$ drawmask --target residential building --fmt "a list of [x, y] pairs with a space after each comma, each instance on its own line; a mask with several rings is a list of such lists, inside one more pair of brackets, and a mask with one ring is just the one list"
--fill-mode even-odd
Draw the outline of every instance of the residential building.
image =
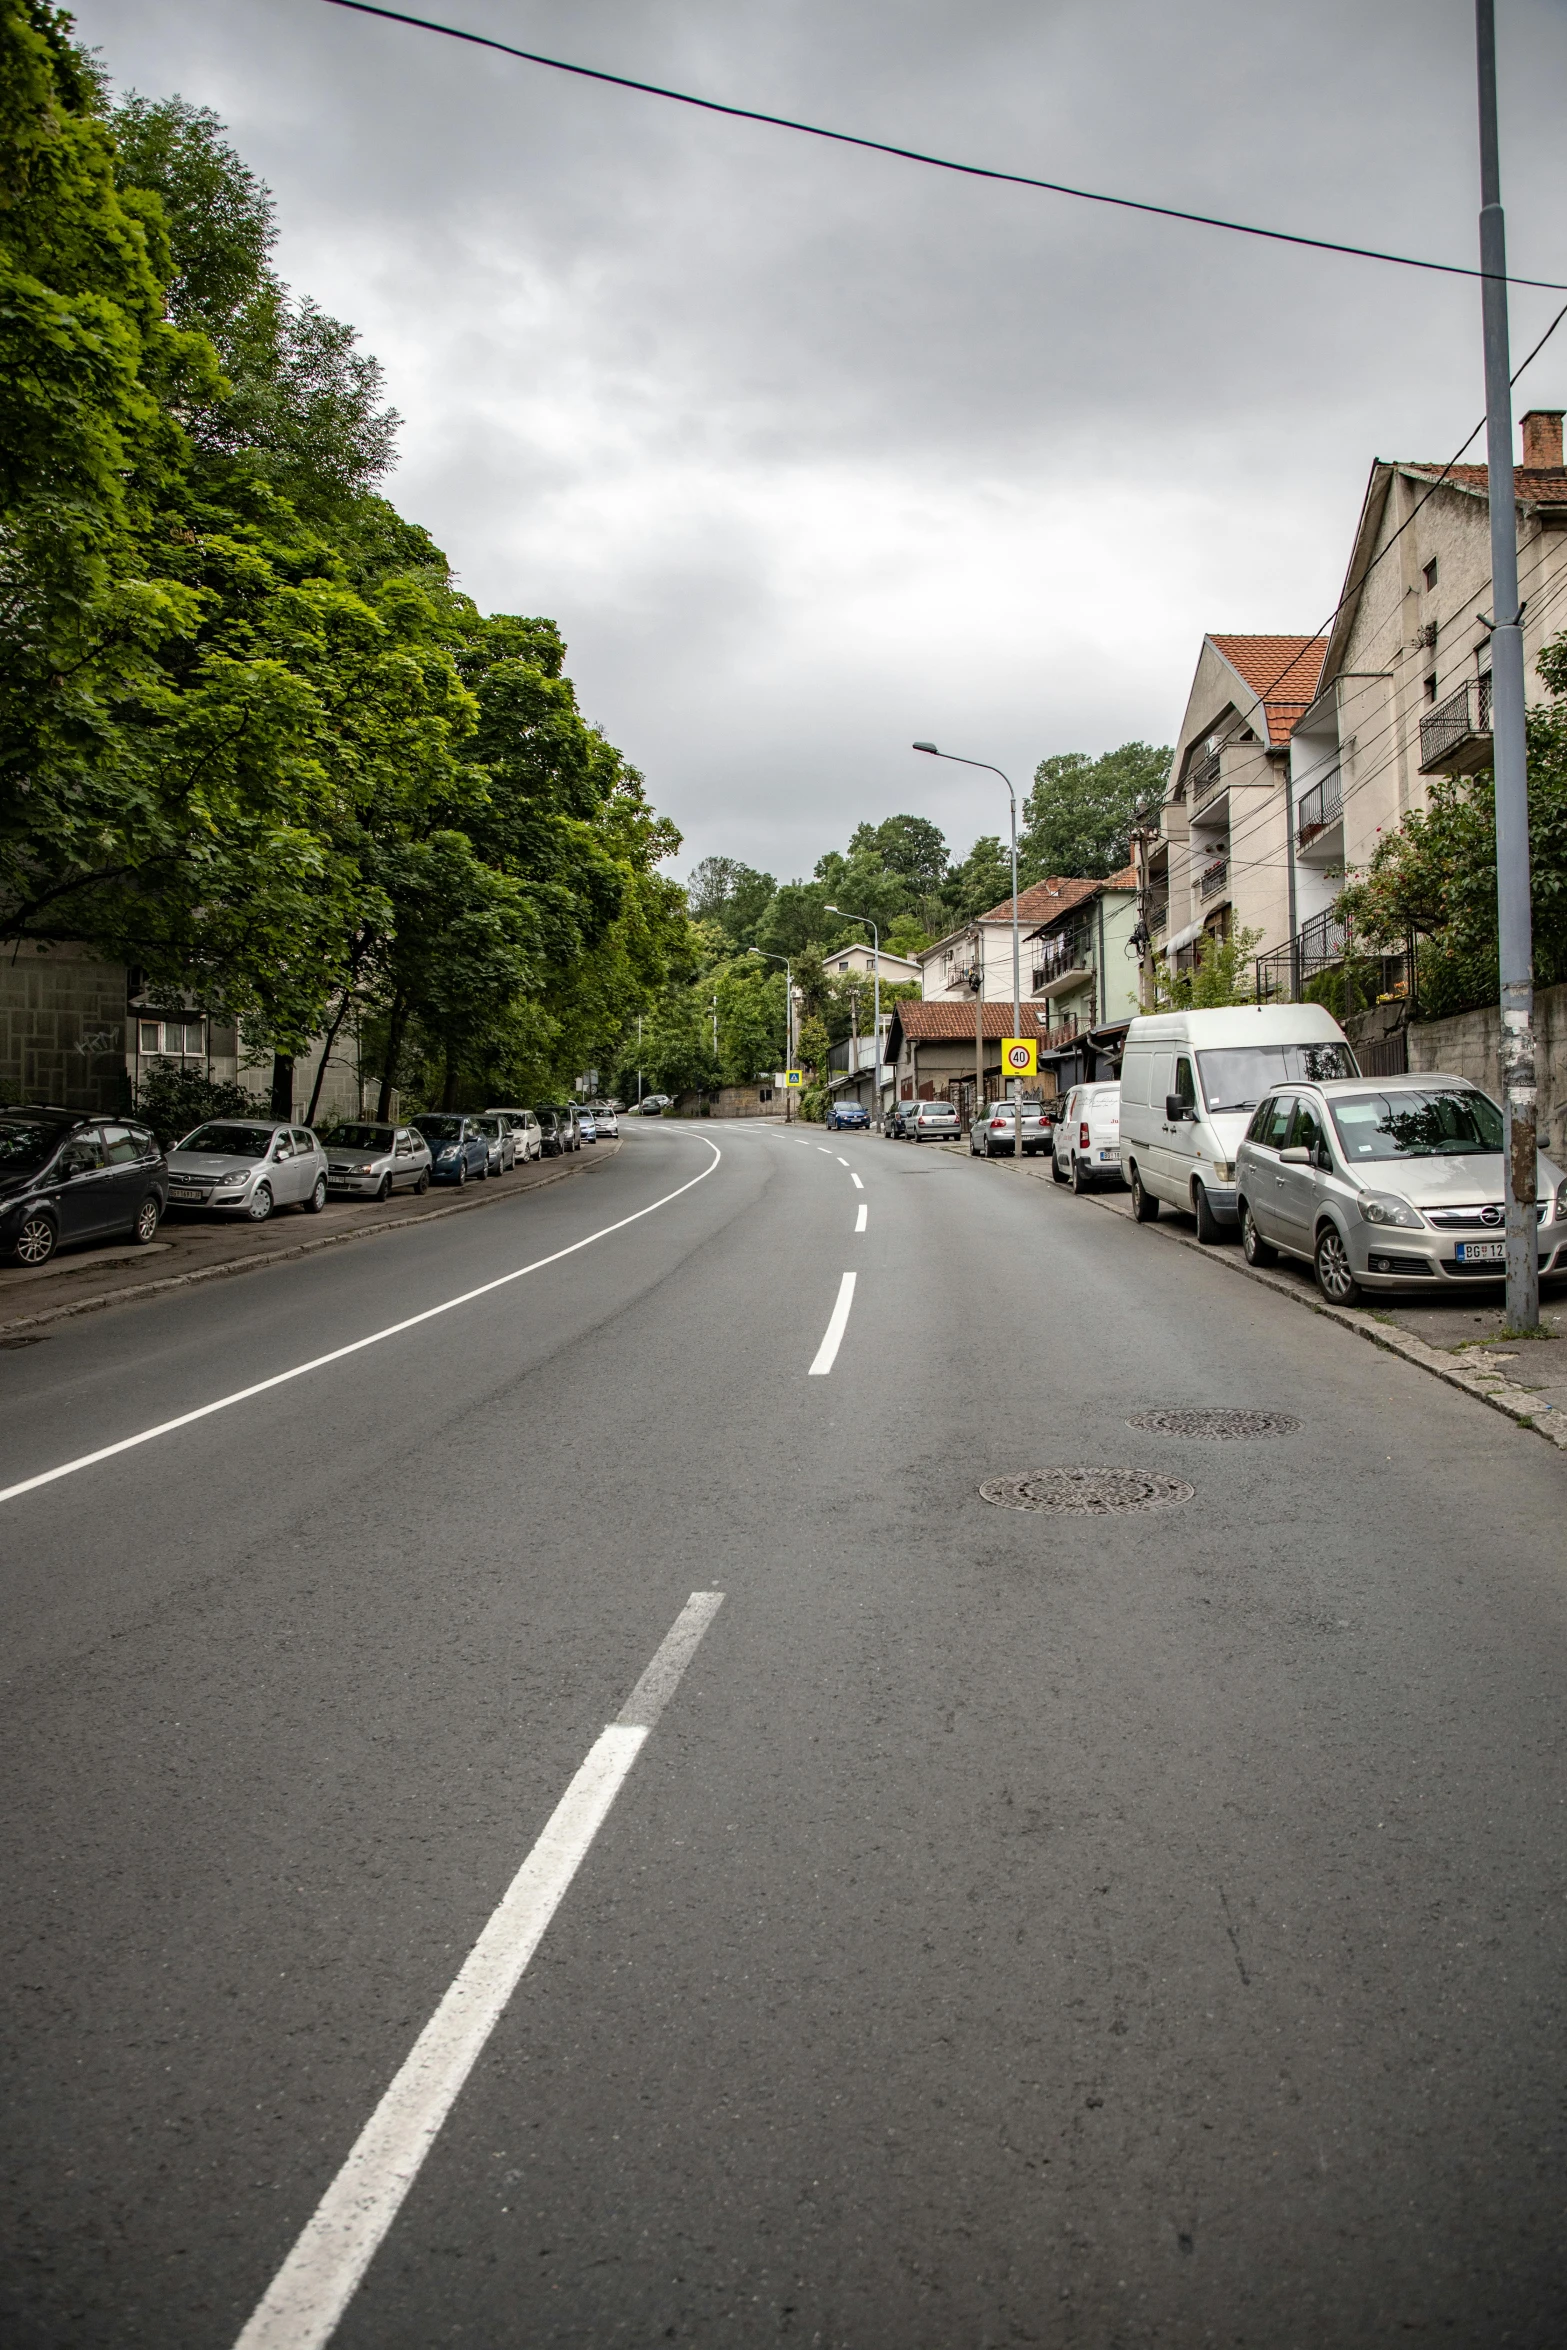
[[[1259, 954], [1289, 940], [1293, 929], [1289, 879], [1289, 763], [1292, 732], [1317, 694], [1328, 640], [1312, 636], [1209, 634], [1204, 637], [1175, 749], [1156, 839], [1146, 845], [1144, 917], [1150, 944], [1179, 970], [1194, 967], [1205, 933], [1256, 932]], [[1143, 1000], [1151, 1002], [1151, 971], [1144, 967]]]
[[[828, 974], [836, 979], [854, 976], [872, 977], [875, 959], [872, 943], [864, 942], [832, 949], [824, 958], [824, 967]], [[920, 982], [921, 966], [915, 959], [891, 953], [884, 946], [880, 952], [880, 977], [883, 982]]]
[[[976, 971], [982, 971], [982, 994], [987, 1001], [1012, 1000], [1013, 985], [1011, 898], [937, 940], [914, 958], [925, 1000], [973, 999]], [[1079, 887], [1076, 882], [1052, 876], [1017, 893], [1019, 933], [1021, 941], [1071, 901], [1061, 895]], [[1020, 954], [1020, 988], [1023, 995], [1030, 994], [1027, 944]]]
[[881, 1115], [894, 1090], [894, 1071], [888, 1050], [892, 1012], [885, 1010], [882, 1016], [882, 1076], [880, 1101], [876, 1094], [876, 1049], [871, 1035], [851, 1037], [830, 1049], [827, 1084], [832, 1097], [859, 1101], [873, 1119]]
[[1048, 1037], [1039, 1054], [1043, 1093], [1064, 1092], [1081, 1080], [1116, 1074], [1127, 1024], [1140, 1008], [1137, 871], [1131, 865], [1104, 880], [1073, 879], [1057, 881], [1058, 909], [1028, 934], [1029, 999], [1049, 1005]]
[[[1292, 731], [1289, 756], [1291, 817], [1284, 844], [1292, 915], [1282, 943], [1258, 965], [1263, 992], [1291, 996], [1343, 955], [1345, 941], [1330, 911], [1344, 871], [1367, 863], [1379, 839], [1426, 802], [1435, 777], [1474, 772], [1491, 764], [1490, 701], [1491, 582], [1487, 467], [1379, 460], [1372, 467], [1344, 585], [1313, 697]], [[1534, 409], [1522, 419], [1522, 460], [1514, 474], [1527, 694], [1539, 696], [1539, 652], [1567, 626], [1567, 472], [1563, 463], [1563, 411]], [[1401, 958], [1391, 958], [1382, 976], [1392, 993], [1408, 986]]]
[[[975, 1115], [976, 1071], [983, 1066], [983, 1099], [1001, 1098], [1008, 1089], [1002, 1073], [1002, 1042], [1012, 1034], [1013, 1009], [1009, 994], [1005, 1003], [977, 1003], [973, 996], [900, 1001], [892, 1010], [887, 1053], [897, 1099], [944, 1099], [952, 1101], [965, 1125]], [[1022, 1034], [1043, 1044], [1047, 1038], [1050, 1004], [1041, 1002], [1022, 1006]]]

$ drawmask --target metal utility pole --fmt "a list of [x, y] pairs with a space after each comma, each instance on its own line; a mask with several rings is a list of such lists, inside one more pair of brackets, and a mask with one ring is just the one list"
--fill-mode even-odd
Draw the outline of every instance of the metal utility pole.
[[[785, 1021], [785, 1074], [793, 1067], [793, 1020], [792, 965], [790, 959], [753, 946], [747, 951], [758, 958], [775, 960], [783, 964], [786, 976]], [[792, 1099], [790, 1089], [785, 1085], [785, 1123], [792, 1119]]]
[[[1011, 821], [1011, 889], [1014, 1038], [1021, 1035], [1020, 930], [1018, 903], [1017, 830], [1017, 807], [1015, 790], [1009, 777], [998, 767], [940, 751], [933, 742], [917, 741], [911, 746], [917, 751], [956, 763], [963, 764], [997, 775], [1008, 789]], [[1014, 1161], [1018, 1171], [1022, 1173], [1021, 1110], [1019, 1105], [1014, 1136]], [[983, 979], [983, 931], [980, 927], [981, 996]], [[1008, 1082], [1003, 1069], [1002, 1080], [1004, 1090]], [[980, 1094], [983, 1089], [981, 1069]], [[1021, 1106], [1021, 1083], [1018, 1100]]]
[[1494, 0], [1476, 0], [1481, 208], [1479, 216], [1493, 609], [1492, 712], [1499, 938], [1507, 1325], [1512, 1330], [1535, 1330], [1539, 1325], [1537, 1190], [1537, 1099], [1533, 1024], [1532, 935], [1523, 645], [1519, 602], [1504, 214], [1501, 202], [1497, 114]]
[[974, 982], [976, 1004], [976, 1094], [974, 1116], [977, 1121], [984, 1113], [984, 1050], [983, 1027], [984, 937], [982, 926], [976, 922], [974, 934], [975, 946]]
[[876, 1117], [881, 1115], [881, 1074], [882, 1070], [879, 998], [879, 928], [872, 918], [845, 914], [834, 906], [828, 905], [824, 911], [871, 928], [873, 933], [873, 971], [874, 1081], [873, 1097]]
[[643, 1095], [642, 1047], [643, 1037], [643, 1016], [639, 1013], [637, 1022], [638, 1030], [638, 1040], [637, 1100], [639, 1111]]

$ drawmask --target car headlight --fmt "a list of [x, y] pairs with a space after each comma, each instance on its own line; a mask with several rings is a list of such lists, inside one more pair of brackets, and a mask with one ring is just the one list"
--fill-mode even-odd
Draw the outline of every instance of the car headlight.
[[1410, 1229], [1424, 1229], [1422, 1219], [1410, 1203], [1397, 1195], [1376, 1193], [1360, 1194], [1357, 1204], [1364, 1220], [1374, 1225], [1391, 1226]]
[[461, 1145], [450, 1145], [443, 1148], [440, 1154], [442, 1161], [449, 1160], [459, 1157]]
[[1564, 1179], [1557, 1187], [1554, 1199], [1553, 1217], [1556, 1222], [1567, 1222], [1567, 1179]]

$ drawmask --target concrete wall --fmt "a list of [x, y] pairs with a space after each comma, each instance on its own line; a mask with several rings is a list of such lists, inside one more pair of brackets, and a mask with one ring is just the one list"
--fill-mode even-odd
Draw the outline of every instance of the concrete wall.
[[[1414, 1024], [1406, 1032], [1410, 1071], [1438, 1071], [1467, 1078], [1498, 1099], [1500, 1094], [1500, 1021], [1498, 1007], [1492, 1006], [1436, 1022]], [[1561, 1165], [1567, 1165], [1567, 985], [1540, 991], [1535, 1000], [1539, 1144]]]
[[102, 960], [86, 948], [66, 945], [45, 949], [25, 944], [0, 958], [0, 1093], [6, 1101], [46, 1102], [82, 1111], [114, 1111], [129, 1106], [130, 1088], [126, 1065], [126, 970], [121, 963]]

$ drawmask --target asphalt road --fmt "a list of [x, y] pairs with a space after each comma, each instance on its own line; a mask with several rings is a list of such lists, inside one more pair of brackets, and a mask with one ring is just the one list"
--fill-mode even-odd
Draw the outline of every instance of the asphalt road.
[[[0, 1503], [5, 1563], [5, 2343], [230, 2350], [528, 1858], [556, 1880], [547, 1929], [422, 2158], [332, 2338], [346, 2350], [796, 2342], [829, 2350], [975, 2350], [978, 2345], [1558, 2345], [1567, 2335], [1564, 1959], [1567, 1692], [1562, 1459], [1535, 1438], [1324, 1322], [1009, 1169], [873, 1139], [628, 1122], [627, 1147], [585, 1180], [389, 1240], [78, 1321], [0, 1360], [0, 1483], [9, 1488], [480, 1289], [468, 1303]], [[725, 1595], [650, 1732], [618, 1730], [624, 1782], [567, 1883], [556, 1809], [695, 1590]], [[1080, 1465], [1154, 1471], [1196, 1489], [1176, 1507], [1085, 1518], [987, 1505], [985, 1479]], [[1283, 1411], [1294, 1433], [1217, 1444], [1130, 1428], [1128, 1415], [1167, 1405]], [[811, 1375], [847, 1271], [858, 1277], [832, 1369]]]

